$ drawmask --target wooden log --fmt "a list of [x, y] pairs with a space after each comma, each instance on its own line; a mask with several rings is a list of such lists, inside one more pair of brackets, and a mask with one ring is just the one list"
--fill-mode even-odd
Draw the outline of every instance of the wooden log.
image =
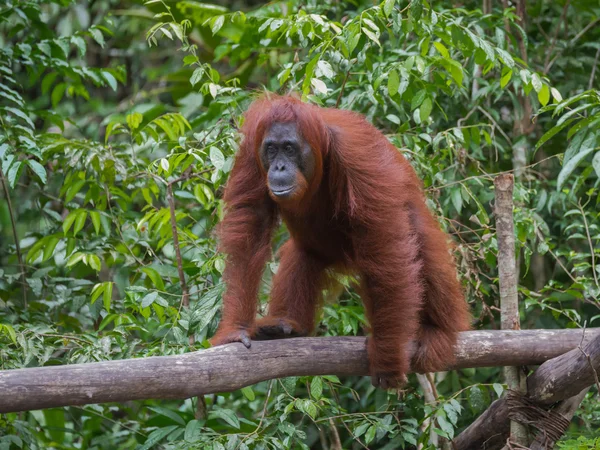
[[[595, 383], [600, 369], [600, 335], [595, 335], [590, 341], [589, 330], [585, 330], [585, 336], [587, 341], [567, 353], [549, 360], [541, 365], [527, 380], [527, 395], [530, 400], [541, 406], [547, 406], [559, 401], [575, 396], [589, 386]], [[508, 417], [509, 413], [505, 396], [495, 402], [475, 421], [453, 440], [453, 450], [493, 450], [502, 448], [506, 442], [509, 432]]]
[[[180, 355], [109, 361], [104, 362], [0, 371], [0, 413], [73, 405], [146, 399], [181, 399], [211, 393], [231, 391], [269, 379], [291, 376], [335, 374], [340, 375], [366, 375], [368, 371], [365, 337], [340, 337], [316, 338], [312, 337], [272, 341], [253, 341], [250, 350], [237, 343]], [[456, 351], [457, 359], [453, 368], [538, 364], [572, 349], [582, 341], [582, 330], [485, 331], [473, 331], [461, 333]], [[600, 328], [585, 332], [586, 341], [600, 334]]]

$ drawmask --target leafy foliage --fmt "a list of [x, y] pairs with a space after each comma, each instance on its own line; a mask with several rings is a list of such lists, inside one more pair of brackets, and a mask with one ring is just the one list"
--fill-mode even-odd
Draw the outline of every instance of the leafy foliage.
[[[597, 3], [590, 0], [565, 4], [541, 0], [528, 8], [529, 20], [523, 25], [513, 9], [481, 12], [473, 1], [456, 8], [421, 1], [345, 2], [279, 2], [236, 10], [228, 4], [213, 5], [184, 0], [116, 3], [104, 0], [89, 5], [53, 0], [13, 0], [0, 8], [0, 185], [0, 369], [175, 354], [203, 348], [218, 323], [224, 263], [211, 231], [222, 216], [221, 194], [237, 150], [240, 116], [257, 90], [296, 91], [308, 102], [354, 110], [367, 116], [409, 159], [423, 180], [431, 206], [455, 241], [460, 273], [479, 328], [496, 328], [498, 319], [497, 248], [491, 204], [494, 174], [514, 169], [517, 176], [515, 222], [519, 254], [523, 328], [593, 326], [598, 318], [600, 255], [600, 101], [595, 70], [600, 52]], [[415, 379], [401, 396], [373, 389], [366, 378], [302, 377], [263, 382], [235, 393], [207, 396], [207, 414], [198, 399], [74, 407], [0, 416], [0, 448], [326, 448], [339, 440], [343, 448], [434, 448], [434, 436], [451, 439], [502, 392], [499, 369], [463, 370], [436, 376], [437, 403], [426, 405]], [[319, 327], [320, 335], [363, 334], [367, 323], [351, 277], [341, 277], [340, 301], [326, 304]], [[593, 447], [600, 409], [590, 393], [562, 448]], [[276, 258], [266, 269], [262, 301], [267, 299], [270, 279], [277, 266]], [[276, 248], [288, 237], [283, 226], [276, 237]], [[535, 124], [528, 117], [528, 107], [534, 111]]]

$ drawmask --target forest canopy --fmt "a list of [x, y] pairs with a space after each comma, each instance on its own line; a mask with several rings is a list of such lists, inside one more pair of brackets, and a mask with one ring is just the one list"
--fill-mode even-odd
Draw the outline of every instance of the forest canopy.
[[[502, 173], [514, 175], [514, 221], [521, 329], [595, 328], [600, 318], [600, 8], [597, 0], [544, 0], [428, 2], [424, 0], [346, 1], [223, 1], [212, 4], [188, 0], [104, 0], [78, 2], [66, 0], [6, 0], [0, 7], [0, 370], [181, 354], [206, 348], [220, 321], [225, 256], [218, 251], [214, 230], [224, 213], [223, 192], [239, 144], [243, 113], [254, 98], [265, 92], [294, 93], [310, 104], [361, 112], [409, 161], [423, 182], [428, 204], [453, 242], [460, 279], [478, 331], [501, 328], [494, 178]], [[67, 407], [0, 415], [0, 449], [74, 448], [89, 449], [356, 449], [437, 448], [455, 437], [506, 391], [501, 368], [460, 369], [432, 375], [427, 383], [413, 375], [401, 393], [373, 388], [368, 377], [304, 376], [265, 381], [234, 392], [180, 400], [152, 400]], [[341, 289], [324, 292], [327, 300], [317, 328], [317, 336], [364, 336], [368, 327], [353, 275], [338, 276]], [[583, 399], [558, 449], [600, 448], [598, 388], [593, 386]], [[279, 258], [273, 257], [264, 272], [260, 296], [263, 311]], [[273, 246], [277, 250], [290, 236], [283, 224], [277, 230]]]

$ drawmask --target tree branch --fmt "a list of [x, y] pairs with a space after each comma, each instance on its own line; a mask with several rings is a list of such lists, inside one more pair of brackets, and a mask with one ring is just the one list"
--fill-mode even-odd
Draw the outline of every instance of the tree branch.
[[[600, 368], [600, 334], [596, 334], [593, 339], [564, 354], [549, 360], [540, 366], [527, 380], [528, 400], [542, 406], [548, 406], [552, 404], [578, 395], [582, 390], [595, 383], [596, 373]], [[503, 448], [509, 433], [509, 411], [506, 396], [494, 402], [482, 415], [457, 437], [453, 440], [454, 450], [493, 450]], [[585, 336], [589, 338], [588, 334], [591, 330], [585, 330]]]
[[[104, 362], [0, 371], [0, 413], [30, 410], [71, 405], [149, 399], [180, 399], [211, 393], [231, 391], [269, 379], [292, 376], [336, 374], [341, 376], [354, 375], [368, 375], [368, 362], [364, 337], [342, 337], [316, 338], [312, 337], [272, 341], [254, 341], [250, 350], [237, 343], [180, 355], [109, 361]], [[452, 368], [539, 364], [573, 349], [589, 368], [588, 362], [577, 347], [582, 340], [583, 330], [562, 330], [490, 331], [473, 331], [461, 333], [456, 350], [456, 363]], [[600, 329], [586, 329], [584, 343], [600, 335]]]

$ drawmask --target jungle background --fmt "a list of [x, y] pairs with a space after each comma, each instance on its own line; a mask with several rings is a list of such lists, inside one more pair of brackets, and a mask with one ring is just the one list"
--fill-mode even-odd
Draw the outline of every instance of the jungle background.
[[[597, 0], [464, 1], [330, 0], [270, 2], [227, 0], [213, 4], [187, 0], [125, 1], [3, 0], [0, 15], [0, 370], [182, 353], [206, 347], [219, 322], [224, 258], [216, 250], [214, 227], [223, 214], [222, 193], [238, 144], [241, 115], [254, 96], [264, 91], [296, 92], [308, 102], [360, 112], [381, 129], [409, 160], [423, 181], [430, 206], [456, 245], [455, 254], [476, 329], [499, 329], [499, 303], [493, 206], [493, 176], [510, 170], [515, 176], [515, 225], [520, 278], [521, 324], [523, 328], [596, 327], [600, 316], [600, 73], [600, 6]], [[72, 407], [0, 415], [0, 448], [113, 449], [361, 449], [432, 448], [431, 433], [451, 439], [503, 392], [501, 368], [460, 370], [436, 375], [437, 401], [427, 405], [414, 375], [401, 394], [372, 388], [368, 377], [300, 377], [264, 382], [235, 392], [213, 395], [181, 401], [145, 401]], [[341, 278], [345, 288], [338, 302], [326, 303], [317, 333], [322, 336], [365, 334], [363, 307], [350, 279]], [[597, 389], [592, 387], [558, 448], [600, 448], [600, 407]], [[261, 299], [266, 303], [270, 279], [278, 265], [275, 257], [265, 270]], [[288, 236], [282, 225], [273, 244], [276, 249]]]

